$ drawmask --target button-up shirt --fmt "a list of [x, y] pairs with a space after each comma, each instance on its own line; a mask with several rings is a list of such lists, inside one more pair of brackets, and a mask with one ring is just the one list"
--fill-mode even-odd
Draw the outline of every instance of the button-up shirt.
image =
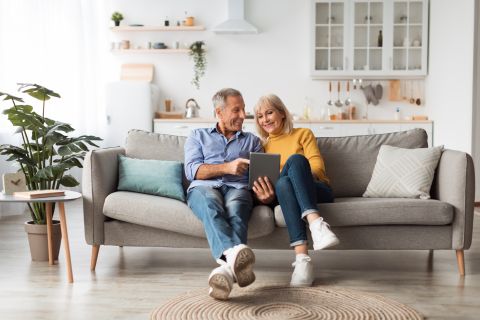
[[248, 184], [248, 170], [243, 176], [231, 175], [225, 175], [206, 180], [196, 180], [195, 178], [198, 168], [204, 164], [221, 164], [232, 161], [238, 158], [248, 158], [249, 152], [262, 152], [263, 149], [259, 138], [251, 133], [239, 131], [228, 140], [223, 134], [219, 132], [216, 126], [212, 128], [197, 129], [193, 130], [187, 139], [184, 146], [185, 156], [185, 171], [186, 177], [191, 183], [188, 190], [200, 185], [218, 188], [224, 185], [234, 187], [238, 189], [247, 188]]

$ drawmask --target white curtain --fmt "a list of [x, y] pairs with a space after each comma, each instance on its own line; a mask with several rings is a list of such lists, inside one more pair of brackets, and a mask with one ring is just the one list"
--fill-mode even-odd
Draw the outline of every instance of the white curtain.
[[[104, 111], [104, 92], [105, 82], [103, 69], [107, 66], [108, 51], [107, 46], [107, 33], [110, 20], [105, 9], [105, 1], [91, 0], [0, 0], [0, 91], [20, 96], [16, 84], [20, 82], [36, 83], [44, 86], [60, 94], [60, 99], [53, 98], [47, 102], [45, 114], [49, 118], [69, 123], [76, 129], [75, 135], [90, 134], [101, 136]], [[11, 128], [4, 115], [0, 115], [0, 144], [15, 142], [15, 138], [10, 138]], [[12, 171], [11, 164], [7, 164], [4, 158], [0, 158], [0, 174]], [[38, 101], [26, 98], [26, 102], [41, 110]], [[10, 107], [10, 103], [1, 101], [0, 110]], [[5, 211], [0, 206], [0, 215]]]

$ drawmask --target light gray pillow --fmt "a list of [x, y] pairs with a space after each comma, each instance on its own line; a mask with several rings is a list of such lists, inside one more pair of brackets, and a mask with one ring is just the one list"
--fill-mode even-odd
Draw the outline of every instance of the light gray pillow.
[[431, 194], [429, 194], [435, 171], [443, 149], [443, 146], [431, 148], [406, 149], [386, 145], [382, 145], [380, 149], [371, 179], [363, 196], [364, 197], [375, 197], [412, 198], [429, 199]]

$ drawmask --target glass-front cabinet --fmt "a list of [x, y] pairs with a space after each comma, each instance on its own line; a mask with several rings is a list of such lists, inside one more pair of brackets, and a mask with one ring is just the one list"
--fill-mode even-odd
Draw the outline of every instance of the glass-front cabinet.
[[346, 41], [345, 36], [345, 6], [344, 1], [330, 1], [326, 2], [319, 2], [315, 7], [315, 69], [325, 71], [335, 71], [340, 72], [344, 71], [346, 67], [344, 62]]
[[428, 21], [428, 0], [312, 0], [312, 34], [311, 71], [313, 78], [325, 78], [329, 79], [351, 77], [376, 78], [395, 77], [424, 77], [427, 73]]

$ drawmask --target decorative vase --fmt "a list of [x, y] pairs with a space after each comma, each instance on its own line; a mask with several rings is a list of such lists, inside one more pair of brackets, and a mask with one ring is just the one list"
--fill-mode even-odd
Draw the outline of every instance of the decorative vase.
[[[32, 261], [48, 261], [48, 246], [47, 225], [35, 224], [31, 221], [27, 221], [24, 225], [27, 233]], [[53, 261], [58, 260], [59, 251], [61, 242], [61, 231], [60, 222], [57, 220], [52, 220], [52, 229]]]

